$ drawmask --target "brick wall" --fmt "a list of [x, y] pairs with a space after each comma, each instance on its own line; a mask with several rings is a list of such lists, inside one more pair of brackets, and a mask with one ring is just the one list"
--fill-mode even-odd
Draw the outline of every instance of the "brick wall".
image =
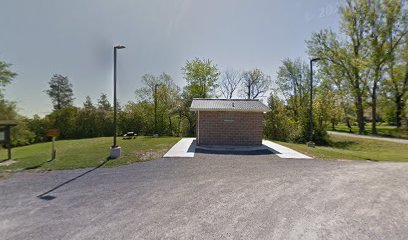
[[198, 125], [199, 131], [199, 145], [262, 145], [263, 123], [263, 113], [257, 112], [215, 112], [199, 111], [199, 121]]

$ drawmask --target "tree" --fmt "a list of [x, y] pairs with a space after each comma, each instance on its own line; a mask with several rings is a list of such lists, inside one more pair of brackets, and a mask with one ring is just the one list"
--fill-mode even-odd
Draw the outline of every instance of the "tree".
[[35, 114], [31, 119], [27, 119], [27, 125], [30, 130], [30, 131], [34, 133], [34, 142], [41, 142], [45, 140], [46, 138], [47, 125], [43, 118], [42, 119], [39, 115]]
[[239, 71], [233, 70], [226, 70], [222, 75], [220, 85], [220, 90], [225, 99], [232, 99], [234, 95], [234, 94], [239, 87], [241, 83], [242, 79], [242, 75]]
[[187, 85], [183, 90], [182, 94], [180, 110], [179, 110], [181, 114], [180, 114], [183, 118], [187, 120], [188, 124], [188, 126], [187, 135], [192, 136], [194, 136], [194, 133], [196, 125], [196, 115], [190, 109], [193, 97], [192, 96], [189, 92]]
[[246, 97], [248, 99], [255, 99], [259, 98], [264, 97], [266, 93], [269, 89], [270, 83], [271, 85], [271, 80], [270, 76], [266, 75], [262, 71], [258, 69], [254, 69], [254, 70], [244, 72], [242, 78], [242, 95]]
[[97, 103], [98, 109], [105, 111], [112, 111], [112, 106], [108, 99], [106, 94], [104, 93], [103, 92], [98, 100], [98, 105]]
[[368, 73], [367, 69], [369, 53], [368, 48], [368, 24], [369, 14], [367, 10], [369, 3], [365, 0], [346, 0], [345, 4], [340, 8], [341, 18], [341, 30], [345, 39], [339, 40], [338, 36], [333, 32], [328, 30], [323, 30], [318, 33], [313, 33], [311, 40], [307, 41], [310, 56], [321, 58], [323, 61], [327, 61], [340, 67], [346, 77], [346, 80], [351, 93], [354, 98], [354, 102], [359, 130], [361, 134], [365, 132], [365, 126], [363, 102], [367, 92], [367, 79]]
[[402, 116], [405, 106], [405, 102], [404, 97], [408, 91], [408, 42], [407, 38], [408, 30], [408, 22], [407, 6], [403, 4], [403, 1], [394, 0], [392, 1], [385, 1], [386, 19], [386, 30], [389, 52], [390, 57], [387, 66], [388, 79], [386, 80], [387, 88], [391, 91], [396, 109], [395, 116], [396, 114], [396, 123], [397, 127], [401, 127]]
[[[155, 118], [151, 120], [155, 123], [155, 127], [150, 129], [155, 131], [150, 133], [166, 134], [171, 135], [176, 131], [173, 123], [175, 119], [174, 117], [178, 111], [177, 110], [179, 103], [180, 93], [180, 89], [174, 82], [171, 76], [163, 72], [161, 75], [146, 74], [142, 76], [142, 80], [143, 86], [135, 91], [136, 97], [139, 103], [144, 102], [148, 104], [151, 104], [153, 112], [148, 113]], [[144, 110], [150, 109], [149, 107]]]
[[370, 70], [369, 81], [371, 85], [370, 91], [372, 112], [372, 134], [376, 134], [377, 106], [377, 102], [378, 88], [383, 84], [385, 77], [384, 70], [388, 64], [389, 65], [394, 66], [395, 60], [395, 53], [403, 49], [398, 49], [407, 33], [407, 23], [404, 24], [404, 16], [402, 2], [399, 0], [378, 0], [374, 1], [368, 1], [368, 10], [369, 41], [368, 45], [369, 49]]
[[408, 45], [405, 43], [405, 52], [401, 53], [401, 57], [397, 64], [394, 63], [390, 63], [387, 72], [389, 72], [388, 77], [385, 81], [385, 86], [386, 94], [392, 101], [391, 105], [392, 105], [394, 109], [393, 111], [395, 120], [394, 122], [399, 129], [402, 125], [402, 119], [404, 111], [406, 107], [406, 102], [408, 95]]
[[207, 98], [216, 96], [215, 91], [218, 86], [217, 83], [220, 73], [216, 65], [212, 64], [212, 61], [208, 59], [202, 59], [197, 58], [186, 62], [185, 66], [182, 69], [183, 75], [187, 82], [187, 86], [183, 89], [181, 105], [179, 108], [180, 116], [181, 116], [188, 121], [188, 135], [194, 135], [194, 131], [196, 123], [196, 118], [195, 114], [191, 112], [189, 108], [191, 104], [193, 98]]
[[50, 128], [56, 128], [60, 130], [60, 138], [65, 139], [73, 139], [78, 138], [79, 133], [77, 133], [81, 130], [76, 126], [78, 126], [77, 119], [79, 110], [77, 107], [71, 106], [66, 106], [59, 110], [54, 111], [50, 114], [46, 116]]
[[369, 78], [371, 86], [370, 91], [371, 98], [372, 118], [372, 134], [377, 134], [376, 126], [377, 118], [377, 92], [383, 78], [383, 69], [386, 63], [388, 56], [386, 50], [386, 41], [387, 43], [385, 24], [385, 15], [381, 5], [380, 1], [373, 1], [370, 5], [368, 21], [370, 34], [369, 37], [369, 53], [371, 69], [371, 73]]
[[220, 73], [216, 65], [212, 64], [212, 61], [208, 59], [202, 59], [197, 58], [186, 62], [185, 66], [182, 68], [182, 72], [187, 82], [187, 90], [193, 98], [206, 98], [215, 96], [215, 90], [218, 86], [217, 83]]
[[3, 99], [0, 99], [0, 112], [1, 120], [12, 120], [16, 119], [18, 115], [15, 109], [16, 109], [16, 104], [13, 102], [7, 101]]
[[146, 110], [146, 102], [139, 103], [129, 102], [124, 106], [124, 110], [120, 113], [119, 122], [118, 126], [120, 131], [124, 133], [132, 131], [138, 134], [145, 134], [153, 130], [148, 128], [153, 126], [148, 122], [151, 116], [147, 116], [148, 114]]
[[11, 101], [7, 101], [4, 97], [3, 92], [3, 88], [7, 85], [11, 83], [13, 79], [18, 75], [10, 70], [11, 65], [4, 62], [0, 60], [0, 120], [16, 120], [20, 123], [18, 125], [12, 128], [11, 133], [11, 138], [12, 140], [11, 145], [14, 146], [26, 145], [32, 143], [34, 140], [34, 135], [29, 129], [26, 122], [26, 118], [23, 117], [17, 113], [16, 108], [16, 103]]
[[[318, 77], [321, 81], [321, 84], [330, 89], [330, 93], [325, 92], [324, 94], [330, 94], [329, 98], [330, 97], [337, 100], [331, 101], [335, 103], [339, 100], [339, 106], [342, 111], [342, 113], [337, 112], [330, 116], [335, 116], [332, 120], [332, 128], [335, 127], [337, 120], [338, 122], [337, 116], [341, 116], [345, 121], [347, 125], [350, 133], [352, 130], [352, 120], [355, 116], [353, 108], [353, 97], [351, 93], [347, 78], [341, 66], [334, 64], [329, 61], [320, 61], [319, 64], [320, 65], [319, 70], [317, 73]], [[322, 93], [319, 88], [316, 94]], [[320, 96], [324, 98], [326, 96]], [[320, 97], [319, 95], [316, 97]]]
[[84, 109], [86, 109], [90, 110], [95, 109], [95, 108], [90, 97], [91, 96], [87, 96], [85, 102], [83, 104]]
[[60, 110], [67, 107], [72, 107], [74, 98], [73, 97], [73, 92], [72, 85], [69, 81], [68, 77], [67, 76], [63, 76], [59, 74], [54, 74], [49, 82], [49, 89], [45, 91], [49, 96], [50, 97], [53, 104], [55, 110]]
[[111, 104], [108, 99], [106, 94], [102, 93], [100, 97], [97, 102], [96, 119], [97, 136], [112, 136], [113, 134], [113, 108]]
[[0, 99], [4, 98], [3, 97], [3, 87], [4, 87], [12, 81], [17, 75], [17, 74], [13, 72], [9, 69], [11, 66], [11, 64], [8, 64], [2, 61], [0, 61]]
[[293, 115], [296, 121], [300, 120], [301, 115], [304, 115], [307, 109], [304, 103], [307, 102], [309, 91], [309, 69], [307, 64], [299, 59], [294, 60], [288, 59], [282, 60], [282, 66], [279, 67], [277, 74], [276, 84], [287, 103], [289, 107], [293, 112]]
[[286, 141], [291, 140], [291, 133], [293, 132], [297, 125], [294, 120], [290, 118], [290, 114], [287, 110], [284, 101], [277, 96], [272, 93], [268, 99], [268, 106], [270, 107], [271, 111], [265, 114], [265, 124], [264, 133], [267, 138], [282, 141]]
[[78, 114], [76, 118], [77, 127], [78, 131], [78, 135], [76, 137], [82, 138], [89, 137], [96, 137], [97, 135], [98, 129], [96, 129], [97, 123], [97, 117], [96, 108], [93, 104], [91, 98], [87, 96], [85, 101], [83, 104], [83, 108], [78, 109]]
[[318, 129], [327, 129], [330, 123], [332, 130], [335, 130], [335, 127], [342, 118], [344, 113], [341, 96], [337, 90], [332, 88], [334, 87], [330, 81], [324, 81], [316, 88], [316, 92], [314, 102], [313, 100], [314, 106], [314, 117], [316, 124], [315, 124]]
[[[273, 139], [282, 139], [282, 136], [285, 136], [286, 140], [301, 142], [307, 142], [311, 134], [309, 110], [310, 82], [309, 68], [307, 63], [299, 59], [284, 59], [277, 72], [276, 87], [272, 91], [269, 101], [270, 106], [274, 108], [269, 118], [275, 127], [275, 131], [280, 132], [281, 136]], [[313, 141], [317, 143], [322, 143], [326, 142], [325, 124], [328, 120], [327, 114], [323, 115], [319, 113], [325, 112], [321, 105], [316, 104], [316, 99], [314, 105], [315, 109], [313, 119], [315, 123], [314, 128]], [[315, 81], [315, 90], [320, 89], [321, 81]], [[271, 136], [278, 136], [273, 133], [267, 133]], [[279, 122], [273, 123], [273, 121], [283, 121]], [[280, 101], [279, 97], [284, 99]]]
[[154, 93], [156, 84], [157, 85], [164, 84], [165, 75], [167, 77], [167, 73], [164, 73], [159, 76], [154, 75], [149, 73], [142, 75], [142, 81], [143, 87], [136, 89], [135, 94], [136, 98], [138, 102], [143, 101], [153, 102], [154, 98]]

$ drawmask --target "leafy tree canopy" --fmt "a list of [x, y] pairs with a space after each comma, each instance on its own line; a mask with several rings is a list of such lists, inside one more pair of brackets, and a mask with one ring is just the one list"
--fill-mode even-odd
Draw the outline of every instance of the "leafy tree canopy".
[[197, 58], [186, 62], [185, 66], [182, 69], [183, 75], [187, 82], [187, 90], [192, 98], [207, 98], [215, 96], [215, 91], [218, 86], [217, 82], [219, 77], [220, 73], [216, 65], [214, 65], [210, 59], [202, 59]]
[[63, 76], [59, 74], [54, 74], [51, 78], [49, 82], [49, 89], [45, 91], [51, 99], [52, 102], [55, 110], [60, 110], [67, 107], [71, 107], [73, 104], [74, 97], [73, 96], [73, 90], [72, 85], [69, 81], [68, 77], [67, 76]]
[[8, 64], [2, 61], [0, 61], [0, 99], [3, 98], [3, 87], [4, 87], [12, 81], [12, 80], [18, 75], [10, 70], [11, 64]]

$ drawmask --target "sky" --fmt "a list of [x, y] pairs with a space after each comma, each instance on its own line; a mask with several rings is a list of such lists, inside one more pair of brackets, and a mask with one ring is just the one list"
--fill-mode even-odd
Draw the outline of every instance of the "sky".
[[186, 61], [196, 57], [210, 59], [223, 71], [227, 69], [246, 70], [257, 68], [274, 78], [282, 60], [286, 58], [295, 58], [308, 59], [305, 41], [310, 38], [311, 34], [325, 28], [338, 29], [338, 0], [134, 0], [1, 0], [0, 15], [0, 60], [12, 64], [12, 70], [19, 74], [12, 83], [5, 89], [6, 99], [17, 102], [19, 113], [28, 116], [36, 114], [43, 115], [50, 113], [52, 106], [49, 98], [44, 91], [48, 86], [48, 82], [53, 74], [60, 74], [68, 77], [73, 86], [76, 106], [82, 106], [86, 96], [90, 96], [95, 104], [101, 93], [107, 93], [112, 100], [113, 70], [113, 46], [119, 44], [127, 46], [118, 52], [118, 100], [122, 103], [135, 100], [134, 91], [141, 86], [141, 76], [147, 73], [158, 74], [165, 72], [171, 75], [176, 83], [181, 87], [185, 85], [181, 70]]

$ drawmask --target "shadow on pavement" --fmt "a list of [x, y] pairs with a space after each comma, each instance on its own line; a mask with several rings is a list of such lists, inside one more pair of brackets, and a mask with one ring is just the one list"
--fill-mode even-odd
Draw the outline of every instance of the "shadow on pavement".
[[196, 140], [193, 140], [187, 151], [187, 152], [194, 153], [196, 150]]
[[207, 154], [211, 154], [230, 155], [267, 155], [274, 154], [273, 152], [268, 149], [259, 150], [245, 151], [224, 150], [207, 150], [205, 149], [197, 148], [195, 152], [198, 153]]
[[56, 197], [49, 194], [67, 184], [72, 182], [81, 177], [91, 172], [92, 172], [106, 164], [110, 159], [111, 158], [107, 158], [106, 160], [99, 165], [94, 168], [91, 169], [69, 180], [39, 195], [37, 197], [43, 200], [47, 200], [47, 201], [55, 199]]

